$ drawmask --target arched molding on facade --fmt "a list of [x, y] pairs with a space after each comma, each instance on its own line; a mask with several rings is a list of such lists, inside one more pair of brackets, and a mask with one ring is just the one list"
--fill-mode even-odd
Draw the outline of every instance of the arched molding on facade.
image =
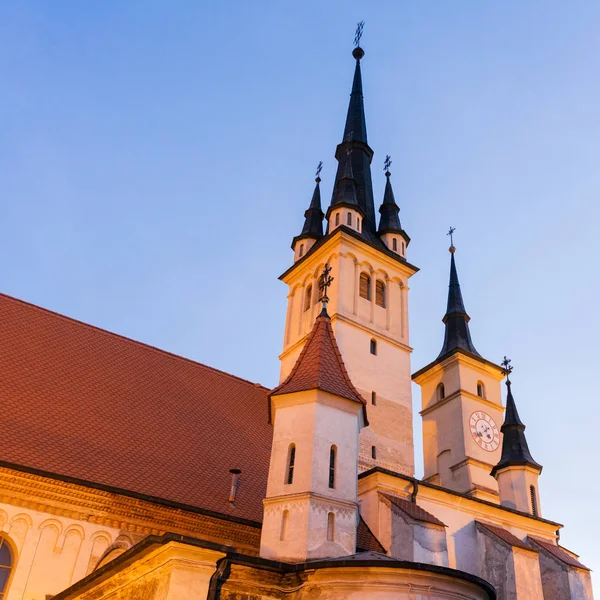
[[98, 561], [97, 565], [95, 566], [94, 571], [121, 555], [133, 546], [133, 540], [128, 536], [124, 534], [120, 534], [116, 539], [114, 543], [108, 546]]
[[49, 527], [53, 526], [57, 528], [59, 535], [61, 534], [63, 530], [63, 526], [61, 522], [59, 520], [55, 519], [47, 519], [41, 523], [38, 528], [41, 531]]
[[110, 533], [106, 531], [95, 531], [90, 537], [90, 541], [94, 542], [94, 541], [102, 539], [104, 539], [107, 543], [109, 546], [112, 542], [112, 537]]
[[82, 540], [86, 540], [85, 532], [84, 528], [80, 525], [76, 524], [70, 524], [64, 532], [65, 537], [71, 533], [76, 532], [80, 535]]
[[12, 527], [16, 522], [20, 521], [24, 521], [26, 524], [28, 529], [34, 528], [33, 527], [33, 521], [30, 515], [26, 513], [17, 513], [19, 514], [13, 516], [10, 521], [10, 526]]
[[5, 527], [8, 527], [9, 523], [9, 519], [8, 514], [7, 512], [1, 509], [0, 510], [0, 529], [4, 530]]
[[121, 531], [115, 540], [115, 543], [123, 543], [128, 544], [128, 548], [129, 547], [133, 546], [135, 542], [132, 536], [129, 534]]

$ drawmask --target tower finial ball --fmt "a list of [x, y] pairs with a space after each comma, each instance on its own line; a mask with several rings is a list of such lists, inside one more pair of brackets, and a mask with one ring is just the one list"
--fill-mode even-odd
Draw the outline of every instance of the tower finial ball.
[[363, 49], [359, 46], [357, 46], [357, 47], [353, 49], [352, 54], [355, 59], [359, 60], [363, 58], [364, 54], [365, 54]]

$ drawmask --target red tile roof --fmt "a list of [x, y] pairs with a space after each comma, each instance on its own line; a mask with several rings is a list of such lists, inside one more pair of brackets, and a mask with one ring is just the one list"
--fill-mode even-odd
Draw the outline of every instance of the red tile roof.
[[382, 545], [370, 529], [361, 516], [357, 528], [357, 532], [356, 547], [358, 553], [360, 551], [365, 552], [374, 552], [386, 554], [386, 551]]
[[[0, 393], [2, 408], [2, 443], [0, 447], [0, 460], [10, 463], [160, 498], [253, 521], [262, 521], [262, 500], [265, 494], [272, 435], [266, 416], [269, 389], [197, 363], [0, 294]], [[231, 481], [230, 468], [242, 469], [235, 507], [228, 502]]]
[[533, 536], [528, 536], [529, 540], [540, 547], [555, 558], [567, 565], [578, 568], [584, 569], [589, 571], [590, 569], [581, 563], [564, 548], [560, 546]]
[[394, 495], [382, 492], [378, 493], [388, 500], [397, 508], [413, 519], [418, 521], [425, 522], [441, 526], [446, 526], [443, 522], [419, 506], [415, 502], [411, 502]]
[[309, 390], [318, 389], [361, 404], [363, 408], [366, 422], [366, 402], [352, 383], [346, 369], [333, 332], [329, 316], [325, 313], [318, 316], [311, 332], [292, 370], [284, 382], [274, 389], [270, 395], [274, 396]]
[[525, 542], [521, 540], [507, 530], [501, 527], [478, 521], [476, 521], [477, 524], [491, 533], [506, 543], [512, 546], [531, 551], [535, 551], [536, 550]]

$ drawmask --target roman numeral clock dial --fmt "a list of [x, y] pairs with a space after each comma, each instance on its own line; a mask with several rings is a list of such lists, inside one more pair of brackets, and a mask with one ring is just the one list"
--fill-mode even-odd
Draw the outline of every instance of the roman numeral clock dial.
[[499, 434], [499, 429], [492, 417], [483, 411], [475, 411], [470, 417], [469, 422], [469, 426], [471, 434], [476, 443], [483, 449], [490, 452], [495, 451], [499, 446], [500, 441]]

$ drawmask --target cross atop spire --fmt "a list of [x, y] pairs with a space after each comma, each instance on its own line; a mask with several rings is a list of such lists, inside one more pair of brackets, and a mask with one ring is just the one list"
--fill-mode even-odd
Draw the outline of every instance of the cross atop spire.
[[501, 364], [502, 368], [503, 367], [502, 373], [507, 379], [507, 383], [511, 383], [509, 377], [513, 370], [513, 368], [511, 364], [511, 359], [510, 359], [505, 356]]
[[391, 157], [390, 155], [386, 155], [384, 162], [384, 169], [386, 177], [389, 177], [391, 174], [389, 170], [390, 167], [392, 163]]
[[316, 177], [315, 181], [317, 181], [317, 183], [320, 183], [321, 179], [320, 178], [320, 174], [322, 170], [323, 164], [322, 160], [318, 162], [316, 173]]
[[320, 316], [324, 316], [327, 315], [327, 305], [329, 301], [329, 298], [327, 294], [327, 291], [334, 279], [330, 274], [332, 269], [330, 265], [326, 263], [320, 276], [318, 285], [321, 293], [319, 300], [322, 304], [322, 311]]
[[360, 47], [360, 41], [362, 37], [363, 33], [364, 25], [364, 21], [361, 21], [357, 23], [357, 27], [355, 32], [354, 41], [354, 46], [356, 47]]
[[449, 237], [450, 235], [451, 245], [449, 250], [452, 254], [455, 250], [455, 248], [453, 242], [453, 234], [456, 230], [457, 229], [451, 226], [447, 234]]

